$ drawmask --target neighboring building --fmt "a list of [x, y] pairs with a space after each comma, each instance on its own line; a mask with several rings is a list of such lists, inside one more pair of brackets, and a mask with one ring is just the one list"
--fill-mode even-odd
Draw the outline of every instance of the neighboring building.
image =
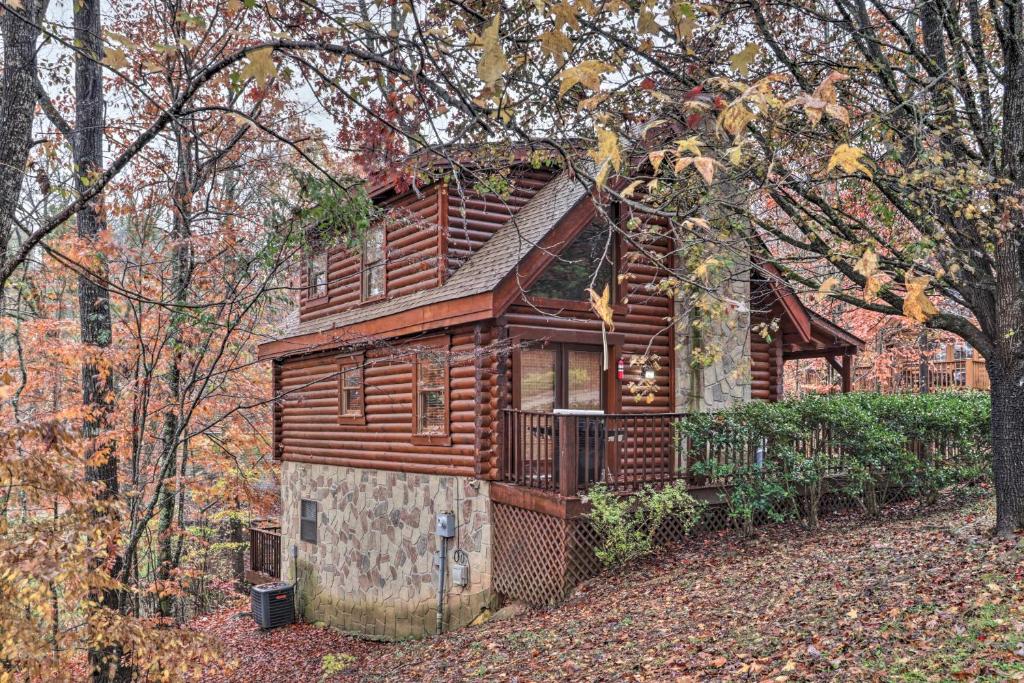
[[[360, 254], [338, 248], [312, 256], [302, 276], [298, 326], [284, 337], [261, 345], [260, 357], [272, 362], [275, 393], [274, 454], [281, 462], [281, 576], [298, 581], [300, 607], [307, 618], [371, 636], [398, 638], [436, 632], [437, 585], [435, 515], [453, 511], [457, 527], [445, 560], [468, 568], [467, 584], [459, 587], [447, 571], [444, 609], [445, 629], [468, 624], [501, 594], [537, 603], [558, 599], [595, 566], [579, 520], [584, 507], [578, 496], [596, 480], [622, 491], [686, 475], [686, 457], [672, 438], [672, 414], [753, 399], [776, 400], [781, 394], [783, 362], [788, 358], [826, 356], [847, 373], [861, 341], [810, 312], [777, 277], [741, 277], [729, 295], [739, 302], [717, 333], [727, 351], [711, 366], [691, 369], [689, 331], [669, 293], [652, 285], [667, 276], [668, 239], [636, 244], [609, 227], [602, 216], [626, 220], [616, 206], [600, 213], [585, 187], [568, 173], [522, 169], [512, 175], [512, 190], [505, 198], [464, 189], [460, 195], [442, 181], [400, 194], [378, 187], [374, 199], [392, 215], [369, 236]], [[613, 292], [615, 330], [606, 330], [590, 308], [586, 287], [601, 291], [606, 283]], [[780, 324], [769, 340], [751, 332], [751, 326], [772, 320]]]

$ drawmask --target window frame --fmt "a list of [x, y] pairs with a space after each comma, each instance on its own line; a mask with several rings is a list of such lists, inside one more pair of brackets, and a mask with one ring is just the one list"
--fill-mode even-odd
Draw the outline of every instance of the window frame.
[[567, 240], [558, 254], [553, 256], [540, 271], [524, 293], [524, 298], [534, 305], [545, 308], [558, 308], [568, 310], [590, 310], [590, 300], [585, 290], [580, 299], [566, 299], [532, 294], [531, 291], [563, 255], [565, 251], [591, 227], [597, 225], [613, 231], [609, 257], [611, 271], [609, 283], [610, 301], [617, 313], [625, 310], [618, 302], [620, 290], [618, 278], [623, 269], [621, 260], [622, 246], [622, 237], [617, 208], [611, 220], [607, 225], [596, 216], [585, 224], [571, 239]]
[[[366, 425], [366, 392], [365, 363], [365, 352], [360, 352], [339, 356], [338, 363], [338, 424], [361, 425]], [[359, 389], [362, 395], [362, 403], [357, 413], [346, 412], [346, 388], [345, 383], [346, 373], [357, 368], [359, 372]]]
[[[555, 362], [554, 373], [555, 381], [553, 410], [567, 410], [569, 401], [568, 357], [571, 351], [602, 354], [601, 346], [592, 344], [565, 342], [544, 341], [540, 343], [529, 344], [529, 349], [544, 349], [554, 351], [554, 358]], [[601, 406], [599, 410], [609, 414], [611, 405], [609, 386], [611, 379], [608, 371], [602, 369], [599, 374], [600, 380], [599, 394]], [[520, 409], [523, 394], [522, 387], [522, 350], [515, 357], [516, 364], [514, 376], [515, 384], [515, 408]]]
[[[306, 283], [305, 291], [307, 301], [316, 301], [322, 299], [327, 298], [329, 293], [328, 281], [329, 263], [329, 256], [328, 251], [324, 250], [309, 253], [306, 258], [306, 267], [305, 271]], [[322, 292], [318, 292], [314, 283], [315, 282], [314, 273], [322, 273], [323, 277], [323, 288]], [[314, 262], [319, 259], [323, 259], [322, 266], [322, 270], [314, 270]]]
[[[310, 543], [314, 545], [318, 545], [318, 538], [319, 502], [315, 500], [302, 498], [299, 502], [300, 509], [299, 540], [303, 542]], [[306, 537], [305, 532], [305, 522], [311, 522], [313, 526], [312, 535], [312, 540]], [[307, 502], [313, 505], [313, 518], [309, 518], [304, 515]]]
[[[387, 294], [387, 230], [385, 224], [382, 223], [370, 226], [367, 231], [379, 230], [381, 237], [380, 241], [381, 247], [380, 259], [372, 262], [367, 262], [367, 246], [369, 242], [366, 234], [360, 249], [360, 300], [364, 302], [375, 301], [385, 298]], [[382, 274], [381, 290], [379, 294], [370, 295], [368, 291], [370, 268], [379, 266]]]
[[[509, 325], [507, 329], [509, 338], [514, 343], [511, 355], [512, 368], [511, 377], [511, 407], [517, 410], [521, 409], [522, 386], [522, 370], [521, 351], [523, 344], [542, 347], [552, 344], [581, 347], [585, 350], [601, 347], [607, 341], [609, 354], [609, 366], [604, 373], [602, 384], [604, 412], [610, 414], [621, 413], [622, 388], [625, 384], [617, 378], [617, 364], [625, 344], [625, 335], [620, 332], [608, 332], [603, 335], [600, 331], [578, 330], [542, 329], [531, 326]], [[556, 385], [556, 400], [560, 396], [561, 387]], [[556, 374], [562, 373], [560, 367]]]
[[[417, 350], [413, 353], [411, 365], [412, 377], [411, 411], [412, 419], [411, 425], [412, 443], [416, 445], [451, 445], [451, 402], [450, 373], [451, 363], [448, 354], [450, 347], [450, 339], [448, 335], [418, 341], [413, 344]], [[419, 400], [420, 396], [419, 379], [419, 370], [422, 353], [438, 353], [444, 355], [442, 388], [444, 399], [444, 413], [443, 432], [427, 434], [419, 432]]]

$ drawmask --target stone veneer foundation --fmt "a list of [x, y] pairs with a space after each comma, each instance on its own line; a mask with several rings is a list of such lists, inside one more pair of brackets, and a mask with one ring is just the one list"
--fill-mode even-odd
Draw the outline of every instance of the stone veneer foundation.
[[[421, 636], [436, 633], [437, 572], [433, 562], [441, 541], [435, 534], [435, 515], [440, 512], [455, 511], [459, 535], [448, 543], [448, 562], [450, 568], [456, 547], [468, 554], [469, 584], [465, 587], [452, 587], [450, 570], [445, 598], [445, 630], [457, 628], [469, 623], [495, 600], [491, 585], [492, 533], [488, 483], [467, 477], [412, 474], [329, 465], [315, 465], [285, 461], [281, 469], [282, 523], [282, 579], [297, 580], [297, 607], [307, 621], [322, 622], [348, 632], [387, 640]], [[318, 543], [299, 541], [301, 499], [318, 501]], [[297, 562], [292, 559], [292, 545], [298, 548]]]

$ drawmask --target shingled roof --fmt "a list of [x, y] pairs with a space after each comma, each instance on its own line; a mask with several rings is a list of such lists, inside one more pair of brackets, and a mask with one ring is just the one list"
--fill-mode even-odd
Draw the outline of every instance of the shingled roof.
[[563, 172], [539, 190], [529, 202], [507, 222], [440, 287], [420, 291], [301, 323], [287, 331], [283, 338], [322, 332], [372, 320], [425, 306], [494, 290], [505, 278], [513, 273], [520, 262], [559, 222], [573, 207], [588, 195], [587, 188], [581, 180], [569, 172]]

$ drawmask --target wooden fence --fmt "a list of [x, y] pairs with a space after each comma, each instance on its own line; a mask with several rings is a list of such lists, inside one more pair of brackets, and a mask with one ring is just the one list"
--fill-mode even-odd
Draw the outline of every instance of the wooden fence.
[[278, 523], [267, 520], [256, 520], [250, 527], [250, 551], [249, 556], [251, 572], [275, 579], [281, 579], [281, 529]]

